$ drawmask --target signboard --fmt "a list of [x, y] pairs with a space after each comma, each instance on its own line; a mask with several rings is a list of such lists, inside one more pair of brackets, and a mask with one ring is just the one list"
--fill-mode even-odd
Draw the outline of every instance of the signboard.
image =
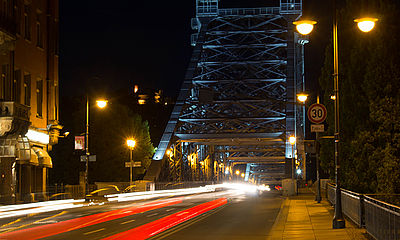
[[125, 167], [141, 167], [141, 161], [136, 161], [134, 162], [125, 162]]
[[75, 150], [84, 150], [85, 148], [85, 136], [75, 136]]
[[[96, 155], [89, 155], [89, 162], [95, 162], [96, 160]], [[81, 155], [80, 157], [80, 161], [82, 162], [86, 162], [86, 155]]]
[[314, 123], [318, 124], [323, 122], [326, 119], [327, 113], [326, 109], [323, 104], [315, 103], [311, 105], [308, 110], [308, 117], [311, 122]]
[[311, 124], [311, 132], [324, 132], [324, 124]]

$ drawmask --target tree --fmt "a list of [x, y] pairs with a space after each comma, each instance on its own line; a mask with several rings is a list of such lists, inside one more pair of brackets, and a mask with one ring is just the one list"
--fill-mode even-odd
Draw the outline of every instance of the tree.
[[[126, 144], [127, 138], [133, 138], [137, 141], [133, 154], [135, 161], [140, 160], [142, 165], [140, 168], [134, 168], [133, 180], [139, 175], [144, 173], [151, 163], [151, 158], [155, 150], [151, 142], [148, 123], [142, 120], [141, 116], [132, 112], [128, 107], [115, 102], [102, 109], [100, 109], [91, 104], [90, 108], [89, 139], [89, 150], [91, 155], [96, 155], [96, 162], [89, 162], [89, 183], [104, 181], [109, 182], [128, 182], [130, 177], [129, 168], [125, 168], [125, 162], [129, 161], [130, 150]], [[65, 139], [60, 139], [59, 144], [55, 145], [53, 149], [50, 153], [53, 159], [53, 168], [50, 172], [50, 182], [54, 183], [75, 184], [79, 184], [79, 172], [85, 172], [85, 163], [80, 161], [80, 156], [85, 154], [85, 151], [74, 151], [74, 135], [84, 135], [86, 124], [86, 97], [81, 96], [79, 97], [62, 97], [60, 118], [66, 129], [71, 132], [69, 137]], [[90, 99], [90, 103], [95, 102], [94, 99]]]
[[133, 150], [133, 160], [137, 161], [141, 161], [141, 167], [135, 167], [133, 173], [133, 180], [140, 174], [144, 174], [145, 170], [150, 166], [152, 156], [155, 150], [151, 142], [149, 131], [149, 127], [147, 121], [143, 122], [141, 116], [133, 113], [130, 109], [125, 106], [117, 104], [111, 104], [107, 110], [104, 109], [95, 111], [92, 123], [92, 128], [98, 130], [91, 133], [91, 139], [92, 152], [97, 155], [97, 163], [93, 164], [92, 179], [98, 181], [111, 181], [115, 182], [124, 181], [129, 181], [129, 168], [125, 168], [125, 162], [130, 161], [130, 150], [127, 145], [126, 140], [132, 138], [137, 142]]
[[[376, 1], [351, 0], [347, 2], [346, 7], [339, 12], [339, 61], [340, 121], [340, 132], [341, 162], [343, 187], [358, 192], [373, 192], [388, 193], [399, 192], [399, 187], [394, 184], [400, 180], [399, 146], [400, 122], [399, 114], [400, 100], [399, 96], [400, 82], [400, 48], [398, 44], [399, 34], [397, 30], [399, 17], [398, 11], [394, 3], [388, 0]], [[378, 16], [380, 24], [370, 33], [366, 34], [355, 30], [352, 21], [354, 14], [359, 9], [363, 10], [370, 9], [375, 10], [375, 16]], [[325, 66], [322, 70], [322, 76], [319, 80], [322, 87], [326, 93], [330, 93], [333, 87], [332, 72], [332, 55], [331, 46], [327, 48]], [[322, 166], [327, 170], [333, 170], [333, 142], [324, 142], [321, 150]], [[331, 128], [327, 134], [333, 134], [334, 121], [332, 113], [327, 120]], [[325, 104], [332, 109], [333, 103], [325, 95]], [[331, 171], [332, 177], [335, 171]]]

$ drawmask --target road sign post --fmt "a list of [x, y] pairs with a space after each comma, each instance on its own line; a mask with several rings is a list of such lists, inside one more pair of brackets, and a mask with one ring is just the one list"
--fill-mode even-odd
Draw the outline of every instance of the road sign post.
[[[308, 116], [309, 120], [313, 123], [315, 123], [311, 125], [311, 132], [316, 132], [316, 139], [318, 145], [318, 138], [319, 132], [324, 132], [324, 124], [320, 124], [326, 119], [327, 113], [325, 106], [319, 103], [314, 103], [309, 107], [308, 112]], [[317, 150], [316, 154], [317, 186], [317, 193], [316, 200], [319, 204], [321, 200], [320, 192], [320, 188], [319, 169], [319, 150]]]

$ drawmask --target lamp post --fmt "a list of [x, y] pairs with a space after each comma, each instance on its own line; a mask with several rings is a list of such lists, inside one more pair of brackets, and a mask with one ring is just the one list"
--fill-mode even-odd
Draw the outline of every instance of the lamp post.
[[290, 138], [289, 136], [289, 141], [292, 147], [292, 162], [291, 166], [292, 178], [293, 190], [293, 194], [295, 193], [294, 178], [294, 146], [296, 142], [296, 137], [292, 136]]
[[[316, 195], [315, 202], [316, 200], [319, 204], [321, 201], [321, 191], [320, 184], [319, 165], [319, 132], [316, 132], [316, 145], [317, 143], [316, 149], [317, 147], [316, 156], [316, 172], [317, 178]], [[303, 93], [298, 94], [297, 96], [299, 101], [303, 103], [305, 103], [307, 99], [308, 95], [302, 92]], [[314, 73], [316, 76], [318, 81], [319, 74], [316, 71], [312, 70], [308, 70], [304, 72], [302, 76], [304, 79], [306, 72], [308, 72], [309, 71]], [[318, 105], [320, 103], [320, 99], [319, 84], [317, 84], [317, 101]]]
[[[340, 161], [339, 138], [339, 85], [338, 76], [339, 78], [338, 69], [339, 62], [338, 47], [338, 36], [337, 23], [336, 4], [336, 0], [334, 0], [333, 15], [333, 47], [334, 67], [333, 71], [334, 83], [334, 94], [335, 130], [334, 138], [335, 142], [335, 164], [336, 190], [335, 209], [333, 223], [333, 229], [345, 228], [345, 221], [342, 214], [341, 200], [340, 179]], [[378, 18], [362, 18], [353, 20], [359, 24], [357, 24], [360, 30], [364, 32], [368, 32], [372, 30]], [[301, 26], [305, 26], [307, 24], [316, 24], [316, 21], [297, 21], [297, 22], [292, 23], [296, 25], [296, 29], [302, 34], [308, 34], [312, 31], [312, 27], [308, 26], [309, 31], [307, 32], [302, 31]]]
[[130, 190], [131, 192], [132, 184], [132, 175], [133, 159], [133, 150], [135, 146], [136, 142], [136, 141], [132, 139], [128, 139], [127, 142], [127, 144], [130, 150]]
[[[86, 133], [85, 131], [86, 143], [85, 151], [86, 157], [86, 162], [85, 177], [85, 200], [88, 200], [86, 197], [87, 196], [89, 191], [88, 175], [89, 155], [90, 157], [89, 146], [89, 84], [91, 80], [96, 79], [100, 81], [102, 85], [102, 83], [100, 79], [96, 77], [94, 77], [87, 80], [87, 92], [86, 111]], [[97, 100], [96, 102], [98, 107], [103, 108], [107, 105], [107, 101], [105, 100]]]

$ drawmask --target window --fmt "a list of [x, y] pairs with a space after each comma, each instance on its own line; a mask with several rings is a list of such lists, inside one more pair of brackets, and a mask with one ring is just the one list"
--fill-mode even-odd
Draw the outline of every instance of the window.
[[30, 73], [24, 73], [24, 104], [28, 106], [30, 106], [31, 92], [31, 77]]
[[31, 6], [29, 2], [25, 2], [24, 9], [24, 17], [25, 35], [25, 39], [30, 40], [31, 40]]
[[42, 17], [43, 15], [41, 11], [37, 10], [36, 22], [37, 38], [37, 47], [43, 48], [43, 36], [42, 21], [43, 23]]
[[6, 101], [11, 99], [11, 95], [10, 97], [11, 92], [10, 90], [11, 88], [10, 83], [9, 64], [3, 64], [2, 67], [1, 87], [2, 91], [1, 92], [1, 98]]
[[42, 113], [43, 97], [43, 83], [42, 79], [39, 79], [38, 77], [36, 85], [37, 99], [37, 117], [42, 117]]
[[21, 17], [21, 12], [20, 14], [21, 8], [21, 1], [19, 0], [15, 1], [14, 2], [14, 18], [17, 23], [17, 27], [16, 32], [18, 35], [21, 35], [21, 23], [20, 25]]
[[3, 0], [3, 12], [6, 14], [8, 14], [8, 12], [7, 9], [8, 11], [7, 6], [7, 0]]
[[20, 102], [21, 100], [21, 70], [19, 69], [15, 69], [14, 72], [13, 90], [13, 100], [16, 102]]

